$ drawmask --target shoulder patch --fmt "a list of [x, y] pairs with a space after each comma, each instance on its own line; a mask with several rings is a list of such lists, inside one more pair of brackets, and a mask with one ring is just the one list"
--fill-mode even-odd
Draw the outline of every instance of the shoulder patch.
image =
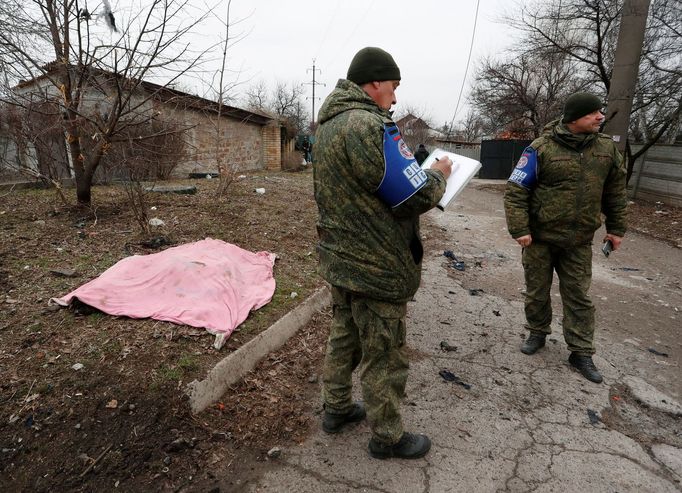
[[412, 196], [427, 183], [428, 177], [415, 160], [411, 151], [404, 141], [396, 124], [384, 126], [383, 150], [384, 154], [384, 176], [376, 192], [383, 201], [392, 208], [396, 207]]
[[528, 190], [532, 190], [537, 185], [537, 150], [529, 146], [524, 151], [508, 180], [508, 181], [519, 185]]

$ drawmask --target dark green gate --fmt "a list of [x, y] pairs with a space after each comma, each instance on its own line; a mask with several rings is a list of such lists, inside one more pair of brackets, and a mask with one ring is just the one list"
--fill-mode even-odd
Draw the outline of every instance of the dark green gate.
[[531, 140], [522, 140], [518, 139], [510, 140], [499, 140], [484, 140], [481, 144], [481, 149], [480, 160], [482, 167], [479, 173], [478, 177], [482, 179], [507, 179], [510, 175], [512, 170], [526, 147], [530, 144]]

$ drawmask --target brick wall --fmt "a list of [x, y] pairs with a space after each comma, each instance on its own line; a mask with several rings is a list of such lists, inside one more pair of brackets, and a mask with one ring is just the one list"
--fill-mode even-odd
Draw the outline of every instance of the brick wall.
[[183, 124], [193, 127], [186, 132], [187, 150], [185, 158], [174, 170], [173, 176], [185, 177], [190, 173], [217, 173], [219, 161], [238, 171], [265, 169], [280, 169], [281, 165], [279, 125], [274, 123], [265, 126], [222, 116], [219, 137], [217, 129], [218, 116], [214, 113], [207, 113], [192, 109], [180, 109], [170, 110], [166, 108], [162, 110]]
[[264, 154], [264, 167], [267, 169], [272, 169], [277, 170], [281, 169], [282, 158], [281, 149], [281, 128], [277, 122], [273, 122], [270, 124], [262, 127], [262, 135]]

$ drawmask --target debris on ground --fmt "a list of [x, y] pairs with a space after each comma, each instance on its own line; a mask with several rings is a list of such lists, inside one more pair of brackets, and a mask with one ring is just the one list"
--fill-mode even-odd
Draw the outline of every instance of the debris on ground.
[[50, 269], [50, 273], [54, 274], [55, 276], [60, 277], [72, 278], [78, 276], [77, 272], [73, 269], [67, 268], [56, 268], [54, 269]]
[[460, 378], [450, 371], [446, 369], [442, 369], [439, 374], [444, 380], [448, 382], [452, 382], [462, 386], [463, 387], [468, 390], [471, 389], [471, 384], [466, 383], [460, 379]]
[[140, 245], [147, 248], [158, 249], [163, 246], [170, 245], [171, 241], [165, 236], [156, 236], [149, 239], [141, 241]]
[[474, 288], [468, 290], [470, 296], [478, 296], [484, 292], [484, 290], [479, 288]]
[[445, 257], [450, 259], [453, 261], [452, 265], [455, 269], [459, 271], [463, 271], [465, 270], [465, 266], [464, 262], [459, 260], [454, 254], [451, 250], [445, 250], [443, 254]]
[[146, 192], [150, 192], [166, 194], [172, 194], [193, 195], [197, 193], [197, 187], [193, 185], [156, 185], [152, 187], [146, 187], [145, 190]]
[[451, 345], [445, 340], [440, 342], [440, 349], [444, 352], [450, 352], [457, 351], [458, 347], [456, 346]]
[[150, 218], [148, 222], [150, 226], [157, 227], [163, 226], [166, 224], [165, 223], [162, 219], [158, 218]]
[[654, 348], [651, 347], [647, 350], [651, 353], [658, 356], [667, 357], [669, 356], [668, 353], [662, 352], [659, 351]]
[[598, 424], [601, 420], [597, 412], [591, 409], [587, 409], [587, 414], [590, 422], [593, 426]]

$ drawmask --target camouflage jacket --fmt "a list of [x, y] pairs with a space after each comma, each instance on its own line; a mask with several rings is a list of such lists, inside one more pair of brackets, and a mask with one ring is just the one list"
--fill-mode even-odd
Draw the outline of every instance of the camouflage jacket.
[[[596, 230], [601, 226], [601, 213], [605, 214], [606, 232], [622, 237], [626, 230], [626, 173], [621, 156], [610, 137], [603, 134], [592, 134], [585, 136], [574, 136], [558, 120], [546, 125], [542, 136], [532, 142], [523, 155], [508, 182], [504, 202], [508, 229], [513, 238], [531, 234], [534, 239], [562, 246], [569, 246], [590, 243]], [[534, 158], [536, 162], [534, 176], [529, 164]]]
[[383, 146], [384, 125], [393, 123], [387, 112], [382, 110], [357, 84], [341, 79], [332, 93], [326, 98], [319, 112], [319, 126], [316, 133], [315, 149], [316, 155], [313, 167], [315, 196], [319, 211], [318, 227], [319, 241], [319, 271], [322, 277], [333, 285], [380, 300], [399, 302], [410, 300], [419, 286], [423, 251], [419, 231], [419, 215], [433, 208], [444, 194], [445, 180], [442, 172], [427, 170], [427, 183], [406, 201], [394, 208], [390, 207], [375, 194], [383, 178], [385, 164]]

